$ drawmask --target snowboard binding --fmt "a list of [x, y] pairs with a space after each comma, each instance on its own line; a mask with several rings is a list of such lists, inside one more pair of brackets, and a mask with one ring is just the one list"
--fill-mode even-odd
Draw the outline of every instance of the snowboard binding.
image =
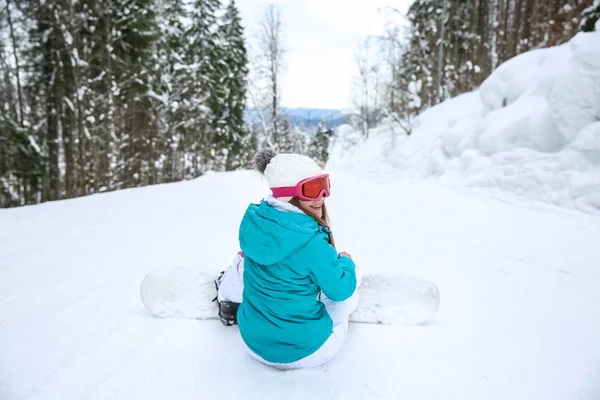
[[[218, 294], [212, 301], [217, 303], [219, 309], [218, 314], [221, 321], [225, 326], [231, 326], [237, 324], [237, 313], [240, 303], [238, 303], [227, 301], [218, 301]], [[219, 288], [222, 277], [223, 277], [224, 271], [222, 271], [217, 279], [214, 281], [217, 292], [218, 293]]]
[[237, 324], [237, 312], [240, 304], [232, 302], [225, 301], [221, 301], [223, 302], [218, 302], [219, 310], [219, 316], [222, 323], [227, 326], [231, 326]]

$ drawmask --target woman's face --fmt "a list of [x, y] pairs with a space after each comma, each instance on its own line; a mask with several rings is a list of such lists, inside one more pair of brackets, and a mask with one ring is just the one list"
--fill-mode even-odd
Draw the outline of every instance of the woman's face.
[[309, 201], [299, 200], [302, 207], [307, 213], [314, 217], [319, 218], [323, 218], [323, 206], [325, 199], [323, 196], [320, 200], [314, 201]]

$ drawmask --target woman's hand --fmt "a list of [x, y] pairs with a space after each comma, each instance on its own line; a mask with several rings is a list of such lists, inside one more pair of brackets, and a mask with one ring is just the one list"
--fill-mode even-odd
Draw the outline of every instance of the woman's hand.
[[340, 256], [344, 256], [349, 258], [352, 259], [352, 257], [349, 253], [342, 251], [340, 254]]

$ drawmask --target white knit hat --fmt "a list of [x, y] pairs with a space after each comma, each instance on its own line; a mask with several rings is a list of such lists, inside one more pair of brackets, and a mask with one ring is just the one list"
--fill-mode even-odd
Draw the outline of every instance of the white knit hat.
[[[254, 159], [255, 168], [265, 176], [268, 182], [270, 188], [294, 186], [304, 179], [320, 175], [324, 173], [320, 166], [309, 157], [297, 154], [276, 154], [272, 149], [263, 149], [258, 152]], [[279, 197], [278, 199], [285, 202], [289, 202], [293, 197]]]

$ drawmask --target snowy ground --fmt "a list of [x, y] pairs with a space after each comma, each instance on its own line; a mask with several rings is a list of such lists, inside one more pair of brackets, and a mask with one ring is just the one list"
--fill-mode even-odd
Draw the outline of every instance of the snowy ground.
[[179, 399], [494, 399], [595, 400], [600, 398], [600, 216], [532, 202], [523, 204], [507, 196], [449, 188], [432, 181], [396, 179], [372, 181], [342, 172], [333, 173], [334, 196], [329, 200], [339, 249], [349, 251], [366, 273], [391, 271], [435, 280], [440, 289], [442, 300], [438, 315], [428, 325], [416, 327], [352, 325], [347, 343], [336, 360], [319, 369], [280, 373], [261, 365], [243, 353], [236, 327], [226, 328], [217, 321], [160, 320], [147, 315], [139, 299], [139, 282], [148, 270], [169, 264], [211, 269], [227, 266], [237, 248], [237, 228], [246, 205], [266, 195], [265, 185], [250, 172], [210, 174], [198, 180], [0, 211], [0, 399], [15, 400]]

